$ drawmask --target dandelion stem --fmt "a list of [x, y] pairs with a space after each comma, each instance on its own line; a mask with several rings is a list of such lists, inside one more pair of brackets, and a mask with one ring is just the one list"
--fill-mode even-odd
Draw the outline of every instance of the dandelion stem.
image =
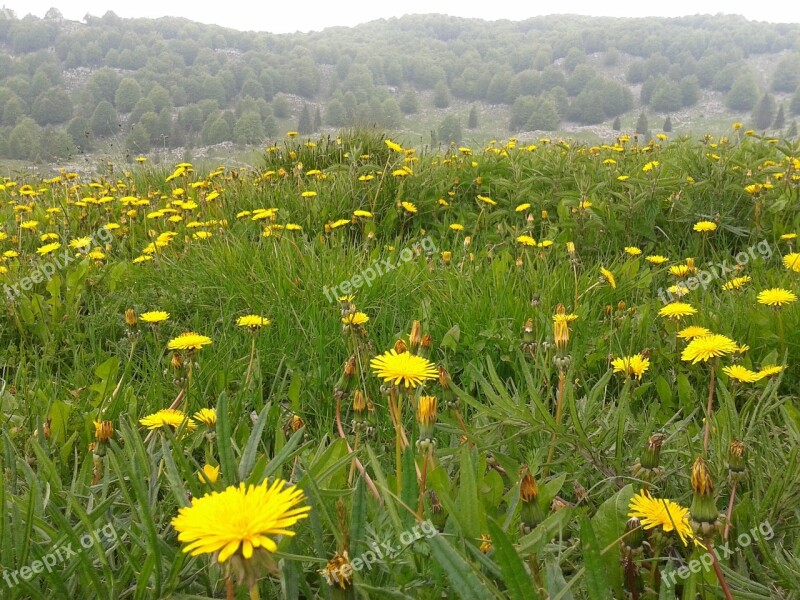
[[723, 542], [727, 542], [729, 534], [732, 513], [735, 501], [736, 494], [738, 483], [738, 481], [734, 481], [732, 486], [731, 495], [726, 516], [726, 522], [723, 534]]
[[422, 472], [420, 480], [419, 497], [417, 513], [417, 518], [421, 521], [423, 516], [424, 502], [424, 498], [426, 491], [427, 468], [428, 464], [428, 456], [427, 452], [423, 452], [423, 461]]
[[715, 573], [725, 596], [726, 600], [734, 600], [730, 589], [719, 564], [713, 545], [711, 538], [709, 537], [704, 541], [708, 550], [707, 552], [711, 557]]
[[[558, 386], [556, 412], [555, 420], [557, 426], [560, 426], [563, 414], [563, 403], [565, 388], [565, 374], [563, 369], [559, 369], [558, 379]], [[549, 474], [550, 467], [554, 457], [556, 441], [557, 441], [557, 431], [554, 430], [551, 435], [550, 446], [548, 453], [547, 460], [543, 470], [543, 478], [546, 478]]]
[[256, 342], [255, 335], [251, 335], [251, 348], [249, 362], [247, 369], [245, 378], [244, 387], [247, 388], [252, 374], [252, 369], [254, 362], [256, 347]]
[[234, 588], [232, 580], [229, 576], [226, 580], [226, 600], [234, 600], [235, 597], [234, 592]]
[[258, 585], [259, 584], [255, 583], [250, 587], [250, 594], [249, 592], [250, 600], [260, 600], [260, 595]]
[[711, 422], [713, 407], [713, 403], [715, 388], [716, 364], [716, 359], [712, 359], [710, 363], [710, 368], [711, 368], [707, 407], [706, 414], [706, 419], [704, 435], [704, 451], [707, 455], [709, 441]]
[[[382, 499], [373, 481], [358, 458], [354, 456], [354, 463], [364, 477], [367, 485], [373, 495], [380, 504], [382, 504]], [[341, 422], [341, 400], [337, 398], [335, 418], [338, 432], [341, 438], [345, 440], [346, 446], [349, 453], [354, 453], [354, 451], [347, 440]]]

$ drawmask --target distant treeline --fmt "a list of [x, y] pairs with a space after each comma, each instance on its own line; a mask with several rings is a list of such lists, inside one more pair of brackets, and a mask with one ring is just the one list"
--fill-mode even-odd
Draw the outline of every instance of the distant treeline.
[[[236, 31], [175, 18], [123, 19], [110, 12], [99, 18], [87, 15], [81, 23], [64, 20], [55, 8], [43, 18], [17, 18], [9, 11], [0, 14], [0, 43], [6, 51], [0, 56], [0, 157], [50, 161], [116, 143], [133, 155], [157, 148], [208, 145], [229, 141], [244, 145], [260, 144], [288, 124], [306, 134], [327, 126], [338, 128], [373, 124], [386, 129], [402, 128], [406, 118], [431, 108], [447, 109], [455, 100], [473, 105], [465, 124], [453, 119], [440, 131], [445, 138], [460, 138], [462, 125], [474, 129], [481, 118], [477, 106], [506, 105], [509, 130], [555, 130], [565, 121], [586, 124], [609, 123], [626, 112], [645, 109], [666, 115], [697, 103], [705, 91], [722, 92], [730, 111], [751, 113], [753, 127], [780, 129], [800, 111], [800, 25], [753, 22], [734, 16], [700, 16], [671, 19], [622, 19], [552, 16], [517, 22], [494, 22], [430, 15], [376, 21], [353, 28], [333, 28], [317, 33], [280, 35]], [[750, 63], [758, 55], [768, 58], [770, 73], [755, 72]]]

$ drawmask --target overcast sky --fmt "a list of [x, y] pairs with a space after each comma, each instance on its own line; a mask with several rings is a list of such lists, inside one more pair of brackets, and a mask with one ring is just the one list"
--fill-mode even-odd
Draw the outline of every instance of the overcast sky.
[[80, 21], [88, 13], [98, 17], [111, 10], [121, 17], [146, 17], [177, 16], [200, 22], [243, 30], [253, 30], [277, 33], [318, 30], [331, 26], [351, 26], [372, 20], [410, 14], [438, 13], [471, 18], [523, 20], [535, 16], [556, 13], [625, 17], [658, 16], [678, 16], [698, 14], [740, 14], [752, 20], [800, 23], [800, 3], [789, 2], [778, 8], [773, 3], [768, 10], [757, 3], [741, 0], [717, 0], [702, 2], [686, 0], [672, 0], [668, 2], [632, 2], [616, 3], [593, 0], [574, 0], [568, 3], [553, 3], [554, 10], [549, 10], [544, 2], [496, 2], [468, 0], [437, 2], [413, 0], [391, 3], [380, 0], [360, 1], [308, 0], [296, 3], [229, 0], [220, 3], [200, 0], [136, 0], [70, 0], [59, 5], [50, 0], [9, 0], [5, 6], [14, 10], [19, 18], [29, 13], [41, 17], [53, 5], [67, 18]]

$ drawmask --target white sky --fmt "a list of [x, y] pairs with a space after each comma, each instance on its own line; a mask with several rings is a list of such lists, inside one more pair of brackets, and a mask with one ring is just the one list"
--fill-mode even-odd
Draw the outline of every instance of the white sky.
[[[414, 0], [391, 3], [380, 0], [357, 1], [306, 0], [294, 4], [275, 1], [229, 0], [220, 3], [209, 0], [95, 0], [74, 0], [59, 5], [57, 0], [6, 0], [5, 6], [14, 10], [19, 18], [29, 13], [41, 17], [52, 6], [58, 8], [66, 18], [81, 21], [87, 13], [99, 17], [110, 9], [121, 17], [149, 17], [174, 16], [235, 29], [265, 31], [276, 33], [317, 30], [332, 26], [351, 26], [376, 19], [413, 14], [437, 13], [490, 20], [504, 19], [519, 20], [555, 12], [599, 16], [632, 17], [655, 16], [669, 17], [699, 14], [740, 14], [752, 20], [792, 23], [800, 23], [800, 2], [784, 2], [779, 9], [774, 4], [768, 9], [759, 9], [759, 3], [741, 0], [716, 0], [699, 3], [695, 0], [672, 0], [668, 2], [642, 2], [627, 0], [619, 3], [578, 0], [562, 4], [555, 3], [555, 11], [544, 7], [537, 9], [538, 2], [492, 2], [472, 0], [437, 2]], [[291, 7], [287, 10], [275, 9], [276, 6]]]

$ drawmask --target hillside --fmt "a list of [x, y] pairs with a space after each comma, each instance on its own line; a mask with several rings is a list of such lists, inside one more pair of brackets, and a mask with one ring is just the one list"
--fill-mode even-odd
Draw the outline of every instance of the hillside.
[[85, 153], [125, 154], [130, 158], [156, 150], [197, 156], [197, 147], [233, 143], [242, 147], [260, 146], [289, 129], [306, 135], [362, 125], [398, 131], [407, 143], [432, 145], [465, 139], [481, 141], [506, 133], [523, 137], [536, 132], [608, 136], [614, 129], [685, 132], [726, 130], [737, 120], [752, 128], [796, 135], [794, 120], [800, 112], [800, 25], [757, 23], [735, 16], [699, 16], [671, 19], [622, 19], [563, 16], [538, 17], [521, 22], [489, 22], [436, 15], [421, 15], [375, 21], [353, 28], [336, 27], [319, 32], [278, 35], [236, 31], [175, 18], [123, 19], [110, 12], [100, 18], [87, 15], [82, 23], [64, 20], [55, 8], [43, 18], [17, 18], [7, 10], [0, 19], [0, 147], [0, 158], [56, 163]]

